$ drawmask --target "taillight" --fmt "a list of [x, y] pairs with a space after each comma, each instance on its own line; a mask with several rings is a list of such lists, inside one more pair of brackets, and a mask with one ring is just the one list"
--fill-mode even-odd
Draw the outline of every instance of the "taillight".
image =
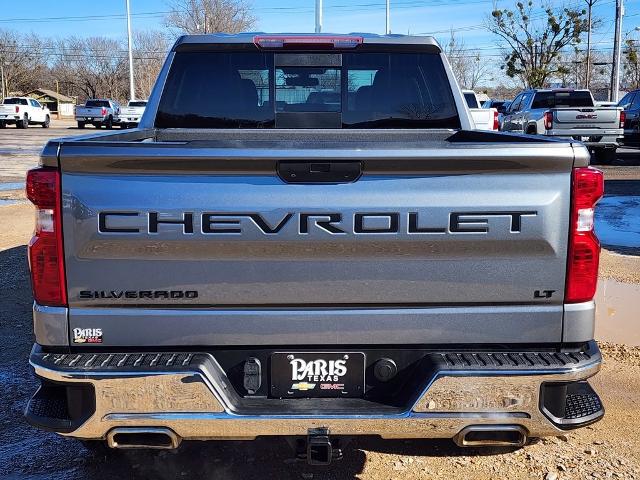
[[544, 126], [545, 130], [550, 130], [552, 129], [553, 121], [553, 113], [549, 111], [548, 111], [544, 113]]
[[626, 120], [626, 113], [625, 111], [621, 111], [620, 114], [620, 124], [619, 128], [624, 129]]
[[355, 48], [363, 42], [363, 37], [359, 36], [336, 35], [338, 36], [324, 35], [257, 35], [253, 40], [255, 45], [260, 48], [272, 48], [303, 47], [311, 49], [353, 48]]
[[600, 250], [600, 244], [594, 232], [594, 213], [596, 203], [602, 198], [604, 191], [604, 184], [603, 173], [599, 170], [589, 167], [573, 169], [570, 227], [565, 302], [570, 303], [586, 302], [593, 299], [596, 291]]
[[20, 108], [17, 104], [15, 107], [15, 113], [19, 113], [19, 110]]
[[63, 306], [67, 304], [62, 235], [61, 206], [60, 174], [56, 168], [42, 167], [30, 170], [27, 174], [26, 187], [27, 198], [36, 206], [36, 224], [34, 233], [28, 248], [28, 254], [33, 292], [35, 301], [41, 305], [58, 306]]
[[101, 111], [101, 115], [104, 116], [106, 115], [107, 111], [105, 107], [102, 107]]
[[494, 111], [493, 122], [493, 130], [499, 130], [499, 113], [496, 111]]

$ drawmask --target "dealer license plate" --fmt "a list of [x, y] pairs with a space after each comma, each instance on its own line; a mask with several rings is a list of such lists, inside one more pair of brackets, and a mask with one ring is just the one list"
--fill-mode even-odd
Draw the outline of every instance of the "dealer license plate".
[[359, 397], [364, 395], [365, 373], [365, 354], [361, 352], [288, 352], [280, 352], [272, 354], [270, 364], [271, 396], [278, 398]]

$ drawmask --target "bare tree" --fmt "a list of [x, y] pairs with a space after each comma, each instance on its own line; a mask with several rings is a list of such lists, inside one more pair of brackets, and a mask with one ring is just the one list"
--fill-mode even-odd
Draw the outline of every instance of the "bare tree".
[[169, 40], [166, 35], [158, 31], [151, 30], [138, 32], [134, 35], [133, 44], [133, 54], [135, 82], [138, 98], [148, 98], [155, 83], [157, 77], [161, 69], [170, 46]]
[[42, 79], [47, 76], [49, 51], [45, 40], [35, 34], [21, 34], [17, 32], [8, 30], [0, 30], [0, 60], [2, 64], [6, 86], [8, 92], [26, 92], [41, 85]]
[[222, 32], [227, 33], [236, 33], [250, 29], [256, 24], [256, 19], [251, 13], [249, 6], [244, 0], [173, 0], [170, 4], [171, 12], [166, 15], [165, 24], [179, 33], [196, 34], [201, 34]]
[[475, 89], [479, 84], [487, 79], [489, 75], [489, 66], [481, 56], [479, 50], [466, 49], [464, 41], [456, 36], [453, 30], [451, 29], [450, 38], [445, 47], [445, 52], [448, 58], [455, 76], [462, 87], [470, 89]]
[[495, 8], [486, 23], [487, 29], [501, 38], [505, 53], [505, 61], [503, 68], [509, 77], [519, 77], [525, 87], [542, 87], [553, 75], [562, 74], [566, 67], [559, 61], [563, 50], [567, 46], [580, 43], [582, 34], [588, 30], [587, 12], [583, 9], [566, 8], [555, 10], [547, 4], [542, 6], [543, 13], [536, 15], [533, 0], [517, 2], [515, 10]]
[[521, 91], [521, 87], [514, 85], [508, 85], [500, 84], [492, 88], [491, 88], [488, 94], [491, 98], [500, 100], [504, 100], [508, 101], [514, 99], [517, 94]]
[[82, 98], [97, 98], [104, 97], [108, 98], [121, 99], [127, 95], [127, 76], [126, 59], [122, 42], [104, 37], [94, 37], [86, 38], [70, 37], [57, 42], [57, 57], [52, 66], [52, 71], [56, 78], [66, 87], [66, 91]]

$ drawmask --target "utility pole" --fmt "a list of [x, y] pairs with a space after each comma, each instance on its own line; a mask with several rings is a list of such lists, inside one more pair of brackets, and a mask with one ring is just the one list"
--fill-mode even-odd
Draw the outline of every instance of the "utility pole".
[[385, 34], [390, 34], [390, 0], [386, 0], [386, 23]]
[[3, 102], [6, 96], [7, 92], [6, 91], [4, 73], [4, 68], [3, 63], [4, 65], [4, 60], [0, 60], [0, 84], [2, 92], [2, 98]]
[[610, 100], [617, 103], [618, 101], [618, 95], [620, 83], [621, 50], [622, 33], [621, 35], [622, 27], [622, 19], [624, 15], [624, 0], [616, 0], [616, 10], [615, 33], [613, 64], [613, 68], [612, 72]]
[[57, 105], [57, 119], [60, 120], [61, 118], [60, 106], [59, 93], [59, 82], [56, 78], [55, 83], [56, 81], [56, 91], [57, 99], [56, 97]]
[[589, 90], [590, 84], [590, 77], [591, 69], [590, 71], [591, 63], [591, 45], [592, 23], [592, 9], [595, 4], [598, 0], [586, 0], [588, 5], [588, 25], [587, 48], [586, 62], [585, 81], [585, 88]]
[[315, 33], [321, 33], [322, 31], [322, 0], [316, 0], [315, 22]]
[[126, 0], [127, 21], [128, 37], [128, 46], [129, 68], [130, 97], [130, 100], [135, 100], [134, 79], [133, 65], [132, 46], [132, 34], [131, 30], [130, 7], [130, 1]]

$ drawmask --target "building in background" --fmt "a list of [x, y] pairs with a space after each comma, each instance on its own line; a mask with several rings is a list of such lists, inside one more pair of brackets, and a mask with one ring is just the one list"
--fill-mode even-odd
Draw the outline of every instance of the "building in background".
[[27, 93], [27, 96], [34, 98], [48, 107], [52, 114], [57, 114], [57, 119], [66, 117], [73, 118], [74, 114], [74, 107], [76, 103], [75, 99], [48, 89], [38, 88]]

